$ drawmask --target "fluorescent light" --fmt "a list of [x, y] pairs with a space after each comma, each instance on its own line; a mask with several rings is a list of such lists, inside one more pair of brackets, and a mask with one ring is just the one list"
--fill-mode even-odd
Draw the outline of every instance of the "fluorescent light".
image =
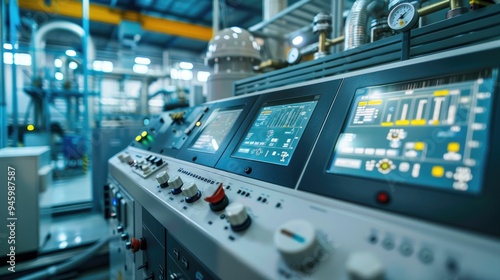
[[55, 59], [54, 62], [54, 66], [58, 68], [62, 67], [62, 60], [60, 59]]
[[13, 62], [13, 54], [10, 52], [5, 52], [4, 55], [3, 59], [5, 64], [12, 64]]
[[13, 56], [11, 52], [6, 52], [4, 53], [3, 62], [6, 64], [12, 64], [14, 59], [16, 65], [27, 66], [31, 66], [32, 61], [31, 56], [30, 54], [22, 53], [16, 53], [13, 60]]
[[105, 72], [112, 72], [113, 70], [113, 63], [110, 61], [102, 61], [102, 71]]
[[140, 74], [145, 74], [147, 73], [149, 69], [147, 65], [135, 64], [133, 67], [133, 71]]
[[134, 61], [137, 64], [148, 65], [152, 62], [151, 61], [149, 58], [143, 57], [136, 57]]
[[187, 80], [187, 81], [192, 79], [193, 77], [193, 72], [190, 70], [181, 70], [180, 74], [180, 78], [183, 80]]
[[197, 73], [197, 77], [198, 81], [203, 82], [207, 82], [209, 75], [210, 77], [210, 72], [204, 71], [198, 71]]
[[179, 75], [177, 69], [171, 69], [170, 74], [171, 78], [174, 79], [178, 79]]
[[76, 56], [76, 51], [72, 50], [66, 50], [65, 54], [68, 56], [72, 57]]
[[103, 61], [96, 60], [94, 61], [93, 62], [93, 70], [98, 71], [102, 71], [102, 63]]
[[78, 68], [78, 64], [75, 62], [73, 61], [69, 63], [69, 68], [72, 69], [73, 69], [73, 70]]
[[55, 75], [55, 79], [60, 81], [64, 79], [64, 77], [63, 73], [59, 72], [56, 72]]
[[97, 71], [108, 72], [112, 72], [113, 70], [113, 63], [110, 61], [102, 61], [97, 60], [93, 61], [93, 70]]
[[296, 46], [301, 44], [303, 41], [303, 37], [299, 35], [300, 36], [296, 36], [294, 39], [293, 37], [292, 44]]
[[8, 43], [4, 43], [3, 46], [3, 48], [8, 50], [12, 50], [12, 45]]
[[189, 62], [181, 62], [180, 61], [179, 66], [181, 69], [186, 69], [188, 70], [193, 69], [193, 64]]

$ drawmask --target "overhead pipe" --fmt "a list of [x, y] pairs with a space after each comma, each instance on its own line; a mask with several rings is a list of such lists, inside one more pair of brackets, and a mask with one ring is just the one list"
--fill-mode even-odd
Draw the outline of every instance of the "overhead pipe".
[[34, 45], [36, 53], [36, 65], [40, 66], [42, 65], [46, 65], [46, 59], [44, 50], [46, 45], [46, 38], [49, 33], [56, 30], [63, 30], [68, 31], [78, 36], [83, 42], [84, 38], [87, 38], [87, 44], [88, 48], [87, 53], [87, 67], [91, 67], [91, 65], [95, 58], [95, 46], [93, 41], [90, 36], [85, 36], [85, 30], [79, 25], [71, 22], [63, 21], [54, 21], [49, 23], [45, 24], [38, 29], [34, 38]]

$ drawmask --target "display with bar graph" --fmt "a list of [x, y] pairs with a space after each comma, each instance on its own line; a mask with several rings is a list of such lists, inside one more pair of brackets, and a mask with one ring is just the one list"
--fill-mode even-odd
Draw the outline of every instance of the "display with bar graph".
[[347, 120], [337, 141], [331, 163], [328, 172], [332, 173], [366, 177], [423, 186], [474, 193], [481, 192], [482, 165], [487, 155], [490, 117], [493, 97], [493, 90], [497, 75], [497, 70], [485, 70], [478, 72], [388, 85], [363, 88], [357, 90]]

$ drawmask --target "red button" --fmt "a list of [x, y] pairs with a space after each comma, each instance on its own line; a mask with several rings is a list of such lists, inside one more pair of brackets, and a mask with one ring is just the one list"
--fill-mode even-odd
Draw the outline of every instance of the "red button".
[[376, 198], [377, 202], [381, 204], [386, 204], [390, 202], [390, 195], [386, 192], [382, 191], [377, 193]]
[[142, 243], [140, 239], [132, 238], [131, 241], [131, 248], [130, 248], [133, 254], [134, 253], [135, 253], [141, 249], [141, 243]]

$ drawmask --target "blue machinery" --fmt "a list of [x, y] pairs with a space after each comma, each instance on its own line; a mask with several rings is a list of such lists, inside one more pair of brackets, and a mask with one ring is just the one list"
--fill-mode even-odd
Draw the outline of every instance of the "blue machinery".
[[499, 93], [500, 45], [498, 26], [500, 5], [493, 6], [412, 31], [408, 60], [400, 61], [402, 36], [395, 36], [353, 49], [236, 82], [234, 91], [239, 96], [161, 114], [122, 151], [109, 160], [109, 184], [105, 189], [105, 207], [113, 238], [110, 243], [112, 277], [127, 279], [493, 279], [499, 278], [500, 248], [500, 191], [495, 174], [499, 169], [500, 113]]

